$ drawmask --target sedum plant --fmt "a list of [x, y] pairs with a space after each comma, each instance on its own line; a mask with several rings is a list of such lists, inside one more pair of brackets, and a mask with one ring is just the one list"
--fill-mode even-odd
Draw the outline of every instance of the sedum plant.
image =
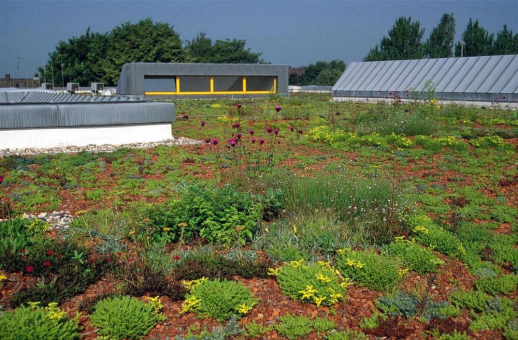
[[432, 250], [423, 247], [415, 242], [415, 240], [405, 240], [404, 237], [396, 237], [395, 241], [389, 244], [388, 249], [389, 254], [396, 256], [401, 260], [405, 267], [420, 274], [432, 273], [437, 271], [440, 265], [444, 264], [444, 262], [435, 256]]
[[148, 304], [133, 297], [126, 296], [122, 297], [113, 297], [102, 300], [97, 303], [95, 307], [95, 311], [90, 317], [92, 324], [100, 328], [99, 334], [114, 339], [139, 339], [146, 335], [155, 325], [159, 321], [165, 318], [160, 312], [162, 306], [158, 298], [151, 298]]
[[415, 225], [413, 229], [416, 241], [421, 244], [432, 248], [439, 252], [449, 256], [458, 257], [466, 253], [465, 249], [459, 239], [452, 233], [434, 224], [428, 216], [419, 216], [415, 218]]
[[30, 303], [29, 305], [20, 307], [11, 312], [7, 312], [0, 315], [0, 339], [35, 340], [43, 340], [47, 339], [64, 340], [79, 339], [81, 335], [79, 323], [77, 318], [69, 319], [66, 313], [57, 307], [57, 303], [51, 303], [46, 307], [37, 306], [40, 303]]
[[249, 288], [239, 283], [231, 281], [209, 280], [204, 278], [192, 281], [183, 281], [190, 293], [186, 295], [186, 299], [182, 304], [182, 313], [193, 312], [202, 317], [213, 317], [220, 322], [231, 318], [234, 314], [240, 316], [248, 313], [258, 302], [253, 296]]
[[339, 251], [339, 256], [337, 260], [337, 266], [340, 271], [345, 277], [353, 279], [357, 281], [362, 285], [374, 290], [381, 291], [389, 290], [395, 286], [400, 280], [407, 270], [401, 270], [398, 259], [388, 255], [381, 255], [373, 252], [355, 251], [347, 248]]
[[305, 264], [303, 259], [298, 261], [292, 261], [280, 268], [270, 270], [271, 275], [276, 276], [280, 287], [283, 293], [294, 299], [298, 299], [307, 302], [313, 303], [317, 305], [331, 306], [343, 300], [349, 281], [344, 279], [340, 284], [339, 279], [334, 268], [327, 262], [320, 261], [316, 264]]

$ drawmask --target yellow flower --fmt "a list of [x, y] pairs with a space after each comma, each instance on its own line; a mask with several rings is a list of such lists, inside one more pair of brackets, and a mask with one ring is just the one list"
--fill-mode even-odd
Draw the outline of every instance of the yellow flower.
[[182, 222], [177, 225], [181, 228], [184, 228], [188, 226], [188, 224], [184, 222]]
[[314, 301], [317, 306], [318, 308], [325, 299], [326, 301], [326, 297], [320, 297], [314, 296], [313, 299]]
[[355, 267], [360, 269], [363, 268], [364, 265], [360, 262], [357, 262], [355, 266], [357, 266]]
[[208, 279], [204, 277], [203, 278], [195, 280], [190, 281], [184, 280], [183, 283], [186, 288], [190, 291], [191, 290], [202, 283]]
[[403, 241], [405, 238], [404, 234], [403, 236], [399, 236], [395, 237], [395, 241]]
[[352, 285], [352, 283], [350, 279], [351, 278], [343, 278], [343, 280], [340, 284], [341, 287], [345, 289], [351, 285]]
[[182, 309], [180, 313], [185, 313], [190, 311], [194, 311], [201, 303], [201, 302], [202, 301], [195, 296], [193, 295], [188, 298], [182, 303]]
[[328, 283], [332, 282], [332, 279], [320, 273], [319, 273], [315, 275], [317, 280], [324, 283]]
[[429, 233], [429, 230], [426, 228], [422, 226], [417, 226], [412, 230], [416, 233], [420, 233], [427, 234]]
[[290, 261], [289, 265], [294, 268], [298, 268], [298, 267], [302, 266], [302, 265], [304, 261], [304, 259], [301, 259], [297, 261]]
[[247, 314], [252, 308], [252, 306], [249, 306], [243, 303], [244, 304], [239, 305], [236, 309], [237, 312], [243, 314]]
[[402, 277], [406, 275], [409, 271], [409, 269], [407, 268], [403, 269], [400, 269], [399, 272], [399, 276]]
[[171, 231], [171, 228], [166, 227], [162, 229], [164, 230], [162, 231]]
[[293, 227], [292, 226], [294, 234], [297, 234], [297, 228], [294, 224]]
[[324, 267], [331, 268], [331, 264], [329, 262], [325, 261], [318, 261], [317, 264]]
[[130, 236], [136, 233], [136, 232], [137, 231], [133, 230], [131, 231], [130, 231], [128, 235]]
[[312, 285], [307, 285], [305, 290], [303, 290], [299, 291], [300, 295], [301, 293], [302, 295], [301, 299], [308, 299], [312, 298], [317, 291]]
[[280, 272], [281, 268], [282, 267], [277, 267], [279, 268], [268, 268], [268, 275], [273, 276], [278, 276]]
[[1, 282], [7, 279], [7, 276], [3, 274], [0, 274], [0, 282]]
[[346, 265], [351, 266], [355, 266], [355, 261], [351, 259], [348, 258], [346, 262]]

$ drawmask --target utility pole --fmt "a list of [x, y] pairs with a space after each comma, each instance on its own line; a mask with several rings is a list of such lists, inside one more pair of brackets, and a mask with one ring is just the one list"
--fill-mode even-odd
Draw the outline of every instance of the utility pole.
[[463, 53], [464, 41], [464, 37], [465, 36], [461, 35], [461, 57], [463, 57]]

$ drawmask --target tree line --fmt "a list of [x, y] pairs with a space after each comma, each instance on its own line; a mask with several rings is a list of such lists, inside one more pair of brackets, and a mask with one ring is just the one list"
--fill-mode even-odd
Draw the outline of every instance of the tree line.
[[411, 17], [399, 17], [387, 35], [383, 37], [380, 43], [370, 50], [363, 61], [399, 60], [429, 58], [463, 57], [511, 54], [518, 54], [518, 33], [514, 34], [506, 25], [495, 35], [480, 25], [478, 19], [474, 21], [470, 18], [461, 40], [455, 43], [455, 19], [453, 14], [444, 13], [437, 27], [434, 27], [428, 39], [423, 41], [425, 29], [420, 27], [420, 21], [412, 21]]
[[149, 17], [134, 24], [128, 22], [120, 25], [105, 33], [91, 33], [89, 27], [82, 36], [71, 38], [67, 41], [60, 41], [53, 52], [49, 53], [49, 58], [45, 66], [38, 68], [43, 81], [53, 83], [57, 86], [63, 86], [70, 81], [84, 86], [94, 82], [101, 82], [108, 86], [116, 86], [123, 64], [131, 62], [168, 62], [201, 63], [264, 63], [260, 53], [256, 53], [247, 48], [245, 40], [231, 39], [213, 41], [202, 32], [197, 35], [193, 40], [182, 43], [179, 34], [175, 32], [174, 27], [166, 23], [154, 23]]

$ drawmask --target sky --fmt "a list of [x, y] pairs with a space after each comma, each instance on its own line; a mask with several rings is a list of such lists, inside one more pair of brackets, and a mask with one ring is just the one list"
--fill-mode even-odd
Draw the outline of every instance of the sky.
[[276, 64], [287, 64], [293, 67], [303, 66], [321, 60], [341, 59], [348, 63], [362, 60], [366, 55], [390, 30], [398, 17], [403, 16], [419, 21], [425, 30], [425, 40], [440, 20], [443, 13], [453, 13], [456, 20], [456, 41], [465, 29], [469, 18], [477, 19], [484, 28], [496, 34], [505, 24], [516, 33], [518, 29], [518, 0], [462, 0], [458, 1], [436, 0], [278, 0], [234, 1], [212, 0], [171, 0], [167, 1], [145, 0], [70, 0], [66, 1], [48, 0], [33, 1], [17, 0], [0, 0], [0, 77], [7, 73], [16, 76], [18, 59], [18, 73], [20, 77], [32, 76], [38, 66], [43, 66], [59, 41], [82, 35], [90, 27], [92, 32], [104, 33], [125, 22], [135, 22], [148, 17], [157, 22], [166, 22], [172, 25], [183, 41], [190, 40], [203, 30], [210, 39], [245, 39], [250, 50], [262, 53], [263, 60]]

